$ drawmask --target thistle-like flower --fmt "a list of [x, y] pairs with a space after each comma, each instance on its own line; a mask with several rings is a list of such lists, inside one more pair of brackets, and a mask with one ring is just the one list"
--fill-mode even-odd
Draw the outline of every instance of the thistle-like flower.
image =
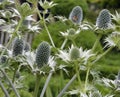
[[105, 40], [105, 44], [106, 43], [105, 47], [109, 47], [113, 46], [113, 47], [117, 46], [119, 49], [120, 45], [120, 32], [115, 32], [111, 33]]
[[40, 44], [37, 49], [36, 56], [36, 63], [38, 67], [42, 67], [43, 65], [47, 64], [49, 59], [50, 53], [50, 46], [47, 42], [44, 42], [40, 43]]
[[99, 15], [96, 21], [96, 26], [101, 29], [107, 29], [111, 28], [111, 18], [110, 13], [107, 9], [103, 9], [99, 14]]
[[6, 55], [2, 55], [0, 58], [0, 64], [2, 64], [6, 62], [7, 60], [7, 56]]
[[89, 58], [93, 56], [95, 56], [95, 54], [93, 54], [91, 50], [83, 50], [83, 48], [81, 47], [79, 48], [75, 47], [72, 45], [70, 49], [68, 50], [70, 51], [63, 50], [65, 51], [61, 50], [58, 52], [61, 53], [57, 55], [64, 61], [68, 63], [69, 62], [76, 60], [81, 60], [82, 59], [84, 64], [86, 64]]
[[81, 7], [79, 6], [75, 6], [77, 7], [74, 7], [70, 13], [69, 18], [72, 22], [76, 24], [80, 24], [83, 18], [83, 12]]
[[65, 32], [60, 32], [62, 36], [63, 36], [69, 39], [75, 39], [78, 35], [80, 33], [80, 29], [76, 30], [72, 28], [69, 29]]
[[13, 46], [12, 50], [13, 48], [12, 55], [15, 56], [16, 56], [23, 53], [24, 46], [24, 42], [23, 39], [17, 38], [15, 38], [13, 42]]

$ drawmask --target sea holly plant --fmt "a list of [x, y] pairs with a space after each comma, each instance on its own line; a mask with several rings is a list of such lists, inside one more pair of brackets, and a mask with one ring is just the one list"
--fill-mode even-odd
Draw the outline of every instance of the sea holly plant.
[[[96, 24], [91, 23], [83, 20], [83, 11], [81, 6], [75, 6], [71, 11], [68, 18], [63, 16], [53, 16], [59, 19], [58, 21], [62, 21], [62, 23], [66, 24], [66, 21], [70, 21], [71, 25], [70, 27], [64, 31], [59, 31], [58, 33], [59, 37], [63, 38], [65, 40], [61, 40], [62, 44], [58, 48], [55, 43], [58, 42], [59, 44], [58, 38], [54, 39], [53, 34], [49, 31], [48, 26], [51, 22], [47, 23], [50, 17], [45, 18], [45, 14], [47, 13], [49, 9], [57, 5], [52, 1], [50, 2], [46, 0], [42, 1], [43, 0], [27, 0], [29, 3], [25, 3], [21, 4], [16, 0], [12, 1], [8, 0], [0, 2], [1, 9], [0, 12], [0, 18], [1, 16], [0, 23], [1, 27], [0, 28], [1, 33], [5, 33], [9, 34], [8, 44], [0, 44], [0, 86], [3, 92], [2, 96], [11, 97], [15, 96], [16, 97], [23, 97], [23, 95], [26, 97], [67, 97], [71, 96], [82, 97], [115, 97], [120, 94], [119, 89], [120, 91], [120, 72], [116, 75], [115, 79], [111, 79], [104, 77], [105, 76], [100, 77], [98, 72], [95, 70], [99, 61], [102, 58], [113, 49], [120, 49], [120, 32], [117, 28], [119, 24], [119, 14], [117, 11], [115, 15], [111, 14], [109, 10], [105, 9], [101, 10], [96, 20]], [[33, 49], [31, 45], [26, 41], [25, 36], [26, 32], [34, 33], [38, 34], [42, 30], [46, 30], [48, 39], [50, 39], [50, 43], [44, 40], [39, 43], [38, 47]], [[83, 32], [91, 30], [97, 37], [93, 47], [87, 48], [81, 46], [75, 41]], [[103, 52], [101, 52], [96, 48], [100, 41], [103, 36], [106, 36], [103, 40], [104, 45], [103, 48]], [[34, 83], [34, 89], [29, 89], [30, 85], [26, 84], [28, 78], [30, 81], [32, 78], [36, 80], [32, 83]], [[57, 79], [62, 86], [57, 86], [57, 90], [55, 85]], [[39, 18], [38, 22], [34, 17], [33, 14], [37, 14]], [[100, 86], [107, 89], [105, 92], [98, 87]], [[45, 9], [42, 11], [38, 9], [38, 5]], [[29, 93], [27, 96], [20, 92], [25, 90], [25, 94]], [[30, 78], [23, 77], [27, 75], [33, 76]], [[27, 85], [27, 90], [24, 85], [25, 84]], [[28, 5], [30, 2], [32, 6]], [[5, 6], [10, 5], [9, 8]], [[54, 24], [56, 21], [54, 19]], [[74, 85], [71, 84], [74, 83]]]

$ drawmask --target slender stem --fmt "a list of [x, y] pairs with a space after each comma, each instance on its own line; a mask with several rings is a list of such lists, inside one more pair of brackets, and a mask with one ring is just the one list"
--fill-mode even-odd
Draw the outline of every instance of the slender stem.
[[17, 69], [15, 69], [14, 72], [12, 82], [13, 84], [15, 81], [15, 80]]
[[1, 81], [0, 80], [0, 84], [1, 88], [3, 91], [5, 95], [5, 97], [10, 97], [7, 91]]
[[34, 96], [32, 97], [38, 97], [38, 93], [40, 84], [40, 75], [38, 74], [36, 74], [36, 79], [34, 92]]
[[92, 64], [93, 64], [98, 61], [110, 51], [114, 48], [112, 47], [109, 48], [103, 53], [97, 57], [95, 61], [92, 62]]
[[74, 46], [76, 46], [76, 44], [74, 40], [72, 38], [71, 40]]
[[81, 86], [81, 81], [80, 77], [79, 72], [78, 64], [74, 64], [77, 65], [75, 67], [78, 80], [79, 86]]
[[41, 20], [42, 18], [44, 26], [48, 35], [50, 40], [53, 47], [55, 47], [55, 45], [49, 31], [44, 18], [44, 12], [43, 14], [43, 18], [41, 15], [37, 7], [36, 6], [38, 15], [40, 18]]
[[101, 38], [102, 37], [101, 34], [99, 34], [93, 46], [92, 51], [94, 52], [97, 46], [98, 45]]
[[58, 95], [57, 97], [62, 97], [62, 96], [64, 93], [68, 88], [75, 79], [76, 79], [77, 75], [75, 74], [72, 78], [66, 85], [63, 89]]
[[40, 97], [44, 97], [44, 94], [48, 85], [49, 82], [53, 73], [53, 72], [52, 70], [49, 74], [44, 86], [42, 92], [41, 91]]
[[15, 87], [7, 75], [4, 71], [5, 70], [0, 69], [0, 70], [7, 79], [11, 86], [16, 95], [16, 97], [20, 97], [20, 96]]
[[63, 74], [63, 70], [61, 68], [60, 73], [60, 89], [64, 88], [63, 87], [63, 85], [64, 81], [63, 83], [64, 78]]
[[85, 82], [85, 86], [84, 89], [86, 93], [86, 90], [88, 82], [88, 78], [90, 70], [91, 67], [89, 66], [87, 70]]
[[66, 38], [63, 43], [61, 47], [62, 50], [64, 48], [66, 43], [67, 43], [68, 39]]

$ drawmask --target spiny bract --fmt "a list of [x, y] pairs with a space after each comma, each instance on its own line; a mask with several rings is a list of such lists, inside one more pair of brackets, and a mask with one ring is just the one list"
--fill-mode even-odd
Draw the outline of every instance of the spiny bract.
[[83, 12], [81, 7], [79, 6], [77, 6], [73, 8], [69, 16], [69, 18], [72, 22], [77, 24], [81, 23], [81, 22], [83, 18]]
[[43, 65], [48, 63], [49, 58], [50, 54], [50, 47], [48, 43], [47, 42], [44, 42], [40, 43], [40, 44], [37, 49], [36, 56], [36, 64], [39, 66], [37, 67], [42, 67]]
[[96, 26], [99, 28], [106, 29], [110, 27], [111, 25], [111, 18], [110, 13], [107, 9], [103, 9], [99, 14], [99, 15], [96, 22]]

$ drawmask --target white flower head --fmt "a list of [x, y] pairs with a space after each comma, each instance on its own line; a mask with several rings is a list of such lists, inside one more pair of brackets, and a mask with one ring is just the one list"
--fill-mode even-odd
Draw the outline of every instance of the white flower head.
[[51, 67], [54, 72], [55, 70], [56, 62], [54, 57], [52, 56], [50, 56], [48, 62], [49, 67]]
[[[83, 50], [83, 48], [81, 47], [79, 48], [75, 47], [72, 45], [70, 49], [69, 47], [69, 51], [63, 50], [65, 51], [61, 50], [58, 52], [61, 53], [57, 55], [64, 61], [67, 62], [67, 63], [72, 61], [77, 60], [83, 59], [84, 64], [86, 64], [89, 58], [95, 55], [96, 54], [93, 54], [91, 50]], [[74, 53], [73, 54], [73, 52], [74, 52]], [[71, 55], [72, 54], [74, 55]], [[72, 56], [74, 57], [71, 57]]]

